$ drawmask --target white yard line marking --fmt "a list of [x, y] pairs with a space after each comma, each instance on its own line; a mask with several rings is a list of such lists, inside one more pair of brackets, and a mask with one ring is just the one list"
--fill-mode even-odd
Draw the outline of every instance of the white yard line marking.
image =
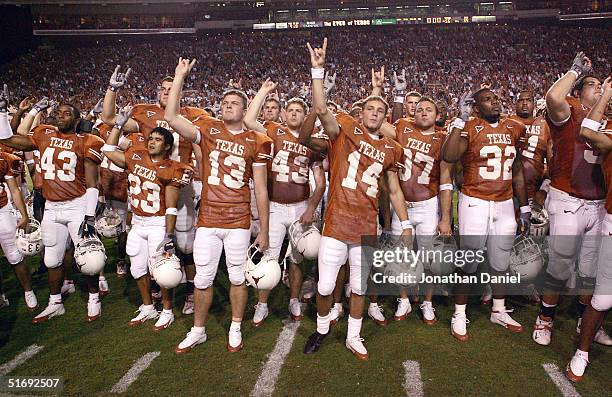
[[556, 364], [551, 363], [547, 363], [542, 365], [547, 374], [557, 387], [564, 397], [580, 397], [580, 395], [571, 383], [560, 370]]
[[0, 375], [6, 375], [12, 371], [17, 367], [24, 363], [32, 357], [40, 352], [44, 347], [34, 344], [28, 347], [22, 352], [17, 355], [14, 359], [0, 366]]
[[140, 374], [149, 367], [153, 360], [159, 356], [161, 352], [157, 351], [158, 352], [151, 352], [147, 353], [134, 362], [132, 366], [124, 376], [111, 388], [110, 393], [121, 393], [125, 392], [132, 383], [135, 382]]
[[416, 361], [410, 360], [403, 362], [404, 372], [405, 370], [403, 387], [408, 397], [423, 397], [424, 395], [423, 385], [421, 377], [420, 364]]
[[265, 363], [254, 387], [250, 394], [251, 397], [264, 397], [271, 396], [275, 388], [275, 385], [287, 355], [290, 351], [298, 328], [300, 324], [300, 321], [294, 322], [289, 320], [283, 328], [279, 336], [273, 351], [269, 354], [267, 362]]

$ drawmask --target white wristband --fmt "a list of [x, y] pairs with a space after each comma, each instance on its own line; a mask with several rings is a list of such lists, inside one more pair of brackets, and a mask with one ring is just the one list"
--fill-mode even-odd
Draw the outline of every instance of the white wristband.
[[584, 118], [581, 124], [581, 127], [587, 128], [591, 130], [596, 132], [600, 130], [601, 125], [602, 124], [594, 120], [588, 118]]
[[531, 213], [531, 207], [528, 205], [524, 206], [521, 206], [520, 208], [520, 212], [523, 213]]
[[550, 189], [550, 183], [551, 183], [550, 179], [545, 179], [542, 183], [540, 187], [540, 189], [548, 194]]
[[456, 117], [458, 118], [455, 118], [451, 125], [451, 127], [452, 129], [457, 128], [461, 130], [464, 130], [466, 122], [462, 120], [463, 119]]
[[178, 212], [177, 208], [173, 207], [169, 208], [167, 208], [165, 212], [166, 215], [172, 215], [177, 216]]
[[7, 139], [13, 136], [13, 132], [11, 128], [10, 123], [8, 120], [8, 116], [6, 112], [0, 112], [0, 139]]
[[88, 216], [95, 216], [95, 213], [98, 201], [99, 191], [97, 188], [87, 188], [85, 195], [86, 202], [85, 215]]
[[571, 69], [567, 72], [569, 73], [573, 73], [576, 77], [577, 80], [579, 76], [578, 72], [574, 71], [576, 70]]
[[394, 98], [394, 102], [397, 103], [401, 103], [403, 104], [405, 100], [404, 96], [395, 96]]
[[36, 108], [32, 108], [28, 113], [30, 116], [35, 117], [39, 113], [37, 109], [36, 111]]
[[118, 146], [114, 145], [104, 144], [101, 149], [102, 152], [111, 152], [118, 151]]
[[311, 73], [312, 79], [324, 79], [325, 72], [324, 68], [311, 68]]
[[405, 221], [401, 221], [400, 223], [402, 230], [413, 229], [413, 225], [411, 221], [409, 220], [403, 220]]
[[453, 184], [442, 184], [439, 186], [439, 190], [441, 191], [448, 190], [453, 190]]

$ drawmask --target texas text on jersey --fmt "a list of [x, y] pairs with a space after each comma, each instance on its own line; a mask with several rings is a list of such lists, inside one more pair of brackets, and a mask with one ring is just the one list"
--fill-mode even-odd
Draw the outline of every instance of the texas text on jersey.
[[201, 135], [199, 144], [205, 157], [202, 161], [201, 168], [201, 176], [203, 183], [200, 209], [198, 219], [198, 227], [219, 228], [229, 229], [238, 228], [250, 229], [251, 216], [250, 203], [251, 197], [248, 183], [252, 176], [252, 163], [259, 163], [266, 164], [272, 157], [272, 140], [265, 135], [249, 130], [234, 132], [227, 130], [222, 121], [205, 115], [192, 122], [199, 128]]
[[89, 159], [99, 165], [103, 159], [101, 151], [104, 141], [100, 138], [91, 134], [65, 134], [59, 131], [56, 126], [41, 125], [31, 130], [28, 135], [40, 153], [40, 168], [42, 179], [42, 190], [44, 198], [51, 201], [67, 201], [84, 195], [86, 191], [85, 174], [85, 159]]
[[144, 217], [157, 216], [164, 216], [166, 211], [165, 194], [165, 186], [170, 185], [178, 188], [182, 188], [190, 184], [193, 172], [189, 165], [181, 163], [168, 159], [156, 163], [151, 160], [147, 151], [137, 150], [129, 148], [125, 153], [125, 159], [128, 171], [129, 195], [132, 212], [136, 215]]
[[468, 140], [468, 148], [461, 158], [461, 162], [463, 169], [463, 182], [461, 191], [468, 196], [490, 201], [503, 201], [513, 197], [512, 177], [512, 168], [514, 160], [517, 155], [517, 148], [521, 148], [525, 141], [525, 125], [510, 119], [502, 119], [498, 123], [490, 124], [482, 118], [474, 118], [467, 122], [461, 136]]
[[362, 235], [377, 235], [377, 222], [369, 222], [377, 218], [380, 189], [379, 181], [385, 171], [403, 168], [402, 149], [398, 143], [387, 137], [377, 137], [371, 134], [346, 113], [340, 113], [336, 116], [339, 126], [339, 134], [335, 141], [330, 141], [329, 157], [330, 165], [330, 179], [328, 199], [328, 208], [325, 215], [323, 231], [323, 235], [342, 241], [353, 243], [360, 243]]
[[274, 147], [274, 158], [271, 164], [270, 173], [268, 177], [268, 192], [271, 201], [286, 204], [300, 202], [308, 199], [310, 195], [309, 174], [309, 167], [316, 161], [320, 159], [319, 155], [298, 142], [298, 137], [287, 127], [275, 122], [266, 122], [265, 125], [268, 137], [272, 139]]
[[544, 178], [545, 170], [545, 162], [547, 158], [547, 151], [550, 138], [550, 132], [547, 124], [545, 118], [541, 116], [536, 118], [523, 119], [516, 116], [509, 117], [524, 124], [526, 128], [525, 144], [520, 153], [523, 166], [525, 182], [527, 187], [528, 198], [533, 198], [534, 194], [538, 191]]
[[413, 123], [404, 118], [396, 121], [396, 140], [402, 146], [404, 155], [404, 168], [399, 175], [400, 183], [406, 201], [415, 202], [429, 199], [438, 195], [439, 190], [441, 149], [445, 136], [441, 130], [436, 129], [436, 131], [431, 133], [424, 133]]

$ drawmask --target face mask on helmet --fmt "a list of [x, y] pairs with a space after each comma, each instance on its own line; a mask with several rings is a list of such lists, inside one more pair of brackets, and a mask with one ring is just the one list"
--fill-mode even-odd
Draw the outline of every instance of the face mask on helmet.
[[25, 230], [21, 229], [17, 229], [16, 234], [16, 243], [19, 250], [23, 255], [32, 256], [39, 254], [42, 250], [42, 237], [40, 227], [40, 223], [36, 220], [31, 218], [30, 221]]
[[259, 261], [255, 260], [258, 252], [256, 246], [252, 245], [249, 247], [245, 270], [245, 275], [248, 285], [252, 286], [257, 289], [266, 290], [271, 290], [278, 284], [281, 278], [281, 269], [276, 258], [264, 254]]
[[533, 206], [532, 209], [530, 223], [530, 235], [541, 237], [547, 235], [549, 231], [549, 215], [546, 209]]
[[518, 275], [520, 274], [521, 282], [529, 282], [534, 280], [538, 275], [544, 266], [544, 262], [541, 250], [537, 243], [530, 237], [524, 237], [518, 236], [515, 242], [511, 252], [509, 268], [513, 274]]
[[82, 273], [86, 275], [98, 275], [104, 268], [106, 260], [105, 249], [103, 244], [97, 236], [96, 236], [82, 238], [75, 248], [74, 255], [77, 266]]
[[171, 289], [177, 287], [182, 279], [183, 274], [179, 259], [175, 254], [170, 255], [164, 252], [159, 252], [149, 259], [149, 271], [151, 276], [162, 288]]
[[104, 213], [100, 218], [96, 220], [96, 228], [104, 237], [111, 238], [117, 237], [122, 231], [123, 222], [117, 210], [111, 209], [106, 209]]
[[291, 224], [289, 228], [289, 237], [294, 249], [305, 258], [309, 260], [313, 260], [318, 258], [318, 254], [320, 243], [321, 235], [318, 229], [312, 224], [308, 226], [302, 225], [299, 220], [297, 220]]

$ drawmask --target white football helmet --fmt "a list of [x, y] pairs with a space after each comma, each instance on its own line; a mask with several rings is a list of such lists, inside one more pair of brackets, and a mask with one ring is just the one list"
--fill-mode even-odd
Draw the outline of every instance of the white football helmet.
[[291, 243], [295, 248], [305, 259], [312, 260], [317, 259], [321, 237], [320, 231], [312, 224], [308, 226], [302, 225], [298, 219], [289, 226], [289, 236]]
[[257, 289], [266, 290], [271, 290], [278, 284], [281, 278], [281, 269], [277, 260], [270, 256], [264, 255], [257, 264], [253, 261], [255, 256], [258, 252], [256, 246], [252, 245], [249, 248], [245, 270], [245, 277], [249, 285]]
[[549, 215], [546, 209], [538, 206], [532, 206], [531, 216], [530, 223], [530, 235], [534, 236], [541, 237], [548, 235], [549, 229], [550, 220]]
[[36, 220], [31, 218], [25, 230], [21, 229], [17, 229], [16, 234], [16, 243], [19, 250], [23, 255], [32, 256], [39, 254], [42, 250], [43, 245], [42, 242], [42, 236], [40, 228], [40, 223]]
[[96, 230], [100, 232], [104, 237], [111, 238], [117, 237], [122, 231], [122, 220], [117, 210], [113, 209], [106, 209], [101, 217], [96, 220]]
[[88, 275], [98, 275], [104, 268], [106, 260], [105, 247], [97, 236], [92, 236], [90, 237], [86, 237], [81, 239], [75, 248], [74, 255], [77, 266], [82, 273]]
[[157, 253], [149, 259], [149, 271], [153, 279], [162, 287], [167, 289], [171, 289], [176, 287], [180, 284], [183, 274], [179, 258], [173, 254], [170, 255], [162, 251]]
[[530, 237], [518, 236], [515, 240], [514, 245], [511, 252], [509, 268], [512, 273], [521, 277], [521, 281], [529, 282], [534, 280], [538, 275], [544, 266], [544, 262], [541, 250], [538, 244]]
[[425, 252], [429, 255], [427, 259], [430, 261], [430, 269], [433, 274], [443, 276], [452, 274], [455, 270], [454, 260], [456, 252], [458, 248], [457, 242], [453, 236], [437, 235], [433, 237], [431, 247]]

